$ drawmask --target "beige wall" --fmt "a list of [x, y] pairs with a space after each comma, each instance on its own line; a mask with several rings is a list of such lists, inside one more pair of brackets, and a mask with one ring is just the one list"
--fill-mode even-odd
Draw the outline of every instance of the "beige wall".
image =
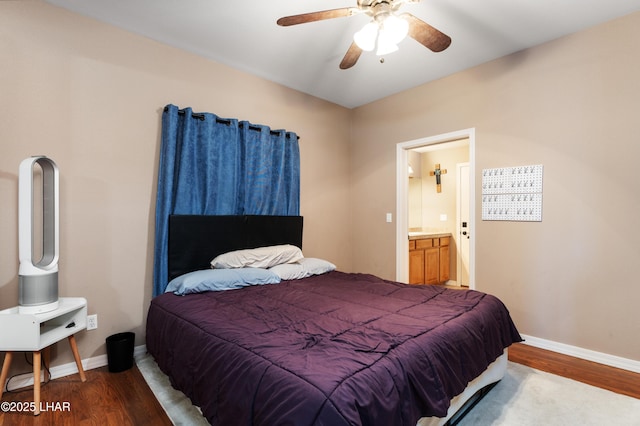
[[544, 165], [543, 221], [538, 223], [482, 222], [479, 190], [476, 194], [476, 288], [499, 296], [509, 308], [521, 332], [536, 337], [640, 361], [640, 334], [638, 260], [640, 256], [640, 230], [635, 221], [640, 215], [640, 180], [637, 175], [640, 145], [637, 141], [637, 118], [640, 107], [640, 44], [640, 12], [626, 17], [468, 70], [354, 110], [350, 161], [353, 199], [351, 214], [354, 231], [354, 270], [374, 272], [387, 278], [395, 278], [395, 230], [384, 222], [384, 212], [395, 211], [396, 191], [395, 149], [398, 143], [470, 128], [476, 128], [476, 188], [480, 188], [482, 168], [535, 164]]
[[[88, 299], [89, 313], [99, 315], [99, 329], [78, 335], [81, 357], [88, 358], [105, 353], [105, 337], [116, 332], [135, 330], [137, 346], [144, 343], [144, 325], [151, 295], [154, 205], [162, 107], [169, 103], [236, 118], [297, 132], [301, 139], [301, 212], [305, 217], [304, 254], [329, 259], [345, 270], [351, 267], [348, 221], [348, 143], [351, 111], [158, 43], [39, 2], [0, 2], [0, 212], [0, 310], [18, 304], [17, 182], [20, 160], [39, 153], [50, 157], [59, 164], [61, 209], [60, 296], [83, 296]], [[53, 365], [71, 361], [67, 345], [57, 345]]]

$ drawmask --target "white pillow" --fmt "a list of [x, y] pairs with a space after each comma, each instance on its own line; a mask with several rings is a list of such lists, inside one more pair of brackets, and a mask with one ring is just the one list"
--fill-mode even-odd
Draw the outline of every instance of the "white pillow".
[[211, 262], [211, 267], [221, 269], [250, 267], [259, 268], [268, 268], [276, 265], [295, 262], [304, 258], [301, 249], [293, 245], [276, 245], [278, 246], [259, 247], [259, 248], [239, 250], [222, 254], [214, 258]]
[[292, 280], [304, 278], [314, 275], [320, 275], [335, 270], [336, 266], [330, 262], [322, 259], [314, 258], [304, 258], [296, 263], [282, 264], [271, 267], [269, 270], [273, 272], [283, 280]]

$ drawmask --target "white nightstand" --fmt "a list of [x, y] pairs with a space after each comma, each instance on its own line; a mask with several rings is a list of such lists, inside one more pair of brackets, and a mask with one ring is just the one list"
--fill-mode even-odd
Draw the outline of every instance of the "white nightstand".
[[[45, 365], [49, 365], [50, 346], [67, 337], [82, 381], [86, 380], [74, 334], [86, 328], [87, 303], [85, 298], [59, 298], [59, 305], [56, 310], [37, 314], [22, 314], [18, 312], [18, 307], [11, 308], [0, 311], [0, 351], [6, 351], [2, 371], [0, 375], [1, 396], [4, 391], [5, 384], [14, 351], [28, 351], [33, 352], [34, 398], [35, 415], [40, 414], [40, 380], [41, 352], [44, 357]], [[50, 379], [49, 372], [45, 369], [45, 382]]]

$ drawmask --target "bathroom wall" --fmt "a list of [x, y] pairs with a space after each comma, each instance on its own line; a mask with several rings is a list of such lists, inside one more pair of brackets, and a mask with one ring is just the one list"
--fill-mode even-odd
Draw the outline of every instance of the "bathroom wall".
[[[460, 163], [465, 163], [469, 161], [469, 151], [467, 147], [460, 147], [451, 149], [442, 149], [424, 152], [421, 156], [422, 164], [422, 218], [421, 223], [424, 231], [440, 233], [445, 232], [455, 234], [456, 230], [457, 198], [457, 173], [456, 166]], [[429, 174], [435, 170], [435, 164], [440, 164], [441, 173], [441, 192], [437, 193], [436, 184], [436, 177]]]

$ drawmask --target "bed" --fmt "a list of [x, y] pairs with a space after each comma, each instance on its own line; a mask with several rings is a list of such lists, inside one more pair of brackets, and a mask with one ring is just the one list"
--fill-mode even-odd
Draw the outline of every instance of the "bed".
[[[414, 286], [382, 279], [372, 275], [342, 272], [336, 269], [328, 268], [290, 279], [286, 274], [277, 282], [246, 284], [221, 291], [198, 291], [183, 295], [168, 292], [153, 298], [149, 309], [146, 334], [147, 349], [175, 388], [185, 393], [212, 425], [420, 425], [443, 424], [461, 413], [473, 398], [502, 377], [506, 369], [506, 350], [511, 344], [522, 340], [502, 302], [493, 296], [472, 290], [452, 290], [437, 286]], [[169, 278], [173, 283], [202, 273], [211, 274], [211, 259], [237, 250], [276, 246], [302, 248], [302, 217], [264, 216], [178, 216], [169, 219]], [[295, 267], [313, 259], [286, 261], [285, 267]]]

